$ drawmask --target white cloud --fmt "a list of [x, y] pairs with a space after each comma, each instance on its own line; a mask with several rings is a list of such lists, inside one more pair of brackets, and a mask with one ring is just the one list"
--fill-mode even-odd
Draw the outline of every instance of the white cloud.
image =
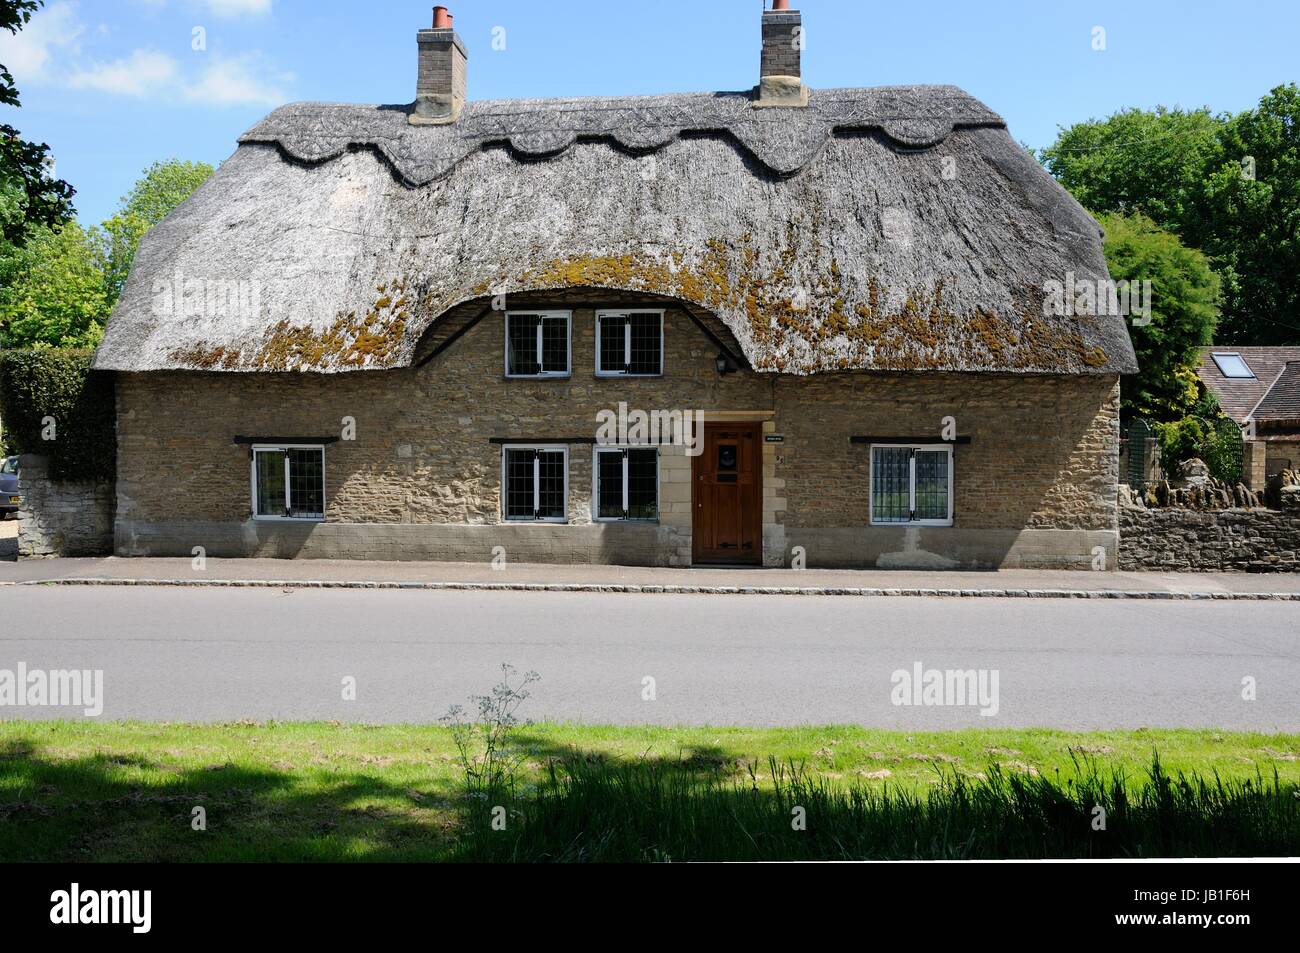
[[[0, 59], [14, 74], [18, 82], [46, 82], [74, 89], [99, 91], [107, 94], [183, 101], [218, 107], [237, 105], [279, 105], [289, 100], [287, 90], [295, 80], [294, 74], [278, 71], [260, 51], [237, 56], [214, 54], [186, 58], [185, 62], [152, 48], [137, 48], [124, 57], [99, 62], [82, 58], [81, 38], [91, 47], [95, 38], [82, 19], [78, 3], [58, 0], [37, 14], [17, 37], [0, 30]], [[222, 16], [263, 15], [271, 12], [272, 0], [201, 0], [214, 13]], [[168, 0], [136, 0], [160, 7]], [[98, 32], [107, 36], [107, 27], [101, 26]]]
[[142, 96], [163, 91], [173, 84], [178, 73], [178, 64], [174, 58], [154, 50], [138, 49], [126, 58], [76, 71], [67, 78], [67, 86], [78, 89], [89, 89], [121, 95]]
[[203, 71], [198, 81], [185, 89], [185, 97], [191, 101], [219, 106], [238, 105], [281, 105], [290, 98], [284, 88], [295, 80], [292, 74], [275, 72], [261, 56], [256, 54], [230, 58], [215, 56]]
[[51, 59], [56, 53], [61, 57], [79, 53], [79, 39], [85, 27], [79, 22], [75, 6], [67, 2], [56, 2], [35, 15], [29, 23], [16, 35], [0, 30], [0, 63], [4, 63], [19, 82], [38, 82], [48, 78]]
[[206, 0], [208, 7], [214, 15], [222, 17], [259, 16], [267, 15], [271, 12], [272, 0]]

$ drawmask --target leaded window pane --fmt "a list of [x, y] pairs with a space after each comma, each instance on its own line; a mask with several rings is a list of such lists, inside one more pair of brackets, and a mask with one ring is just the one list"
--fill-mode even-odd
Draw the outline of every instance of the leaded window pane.
[[506, 453], [505, 515], [507, 519], [534, 520], [534, 470], [533, 463], [534, 451], [527, 449], [508, 449]]
[[628, 507], [627, 518], [634, 520], [654, 520], [658, 518], [657, 498], [658, 486], [658, 451], [652, 448], [628, 450]]
[[628, 316], [628, 321], [631, 326], [631, 354], [628, 369], [629, 374], [646, 375], [655, 375], [662, 372], [662, 352], [661, 315], [653, 313], [635, 313]]
[[543, 333], [542, 348], [541, 372], [562, 374], [569, 372], [569, 337], [567, 316], [559, 317], [543, 317], [542, 322]]
[[285, 516], [285, 452], [281, 450], [260, 450], [255, 452], [256, 492], [257, 507], [256, 516]]
[[539, 505], [537, 519], [562, 519], [566, 517], [565, 506], [565, 457], [562, 451], [542, 451], [538, 453], [539, 467]]
[[619, 451], [602, 451], [597, 453], [597, 496], [598, 518], [607, 519], [621, 519], [623, 515], [623, 452]]
[[623, 371], [625, 360], [625, 318], [621, 315], [600, 316], [600, 336], [599, 369], [603, 372], [613, 373]]
[[905, 447], [875, 447], [872, 451], [872, 465], [871, 470], [872, 488], [871, 501], [873, 522], [910, 522], [910, 499], [909, 494], [910, 472], [910, 449]]
[[946, 451], [917, 450], [915, 454], [915, 520], [945, 520], [949, 518], [948, 506], [949, 496], [949, 468], [950, 454]]
[[535, 375], [541, 371], [537, 361], [537, 326], [540, 319], [538, 315], [512, 314], [507, 316], [507, 338], [508, 372], [513, 375]]
[[294, 448], [288, 451], [289, 467], [291, 517], [307, 519], [324, 519], [323, 453], [321, 449]]

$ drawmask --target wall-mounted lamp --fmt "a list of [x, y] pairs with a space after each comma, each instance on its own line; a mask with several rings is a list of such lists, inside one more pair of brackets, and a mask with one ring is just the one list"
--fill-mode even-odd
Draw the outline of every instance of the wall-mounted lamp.
[[720, 352], [715, 359], [715, 363], [718, 374], [722, 376], [732, 372], [735, 370], [726, 354]]

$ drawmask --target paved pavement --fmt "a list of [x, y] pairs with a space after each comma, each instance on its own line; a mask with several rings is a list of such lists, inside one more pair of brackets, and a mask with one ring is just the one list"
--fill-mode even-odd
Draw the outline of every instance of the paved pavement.
[[[15, 560], [17, 556], [17, 535], [19, 523], [17, 519], [11, 517], [7, 519], [0, 519], [0, 561], [7, 560]], [[0, 562], [0, 571], [5, 567], [5, 562]]]
[[[1073, 730], [1177, 726], [1300, 731], [1300, 611], [1290, 602], [871, 598], [844, 599], [771, 596], [214, 588], [13, 586], [0, 589], [0, 669], [103, 669], [104, 717], [157, 720], [330, 719], [358, 722], [430, 722], [455, 703], [491, 687], [501, 662], [542, 673], [525, 717], [611, 723], [795, 725], [845, 723], [904, 728], [1047, 726]], [[911, 672], [917, 663], [924, 669], [997, 672], [997, 714], [988, 718], [971, 705], [905, 706], [891, 703], [895, 671]], [[0, 717], [72, 717], [70, 708], [0, 708]], [[1256, 679], [1256, 701], [1242, 699], [1242, 679]], [[343, 679], [356, 679], [356, 701], [343, 701]], [[647, 678], [654, 679], [654, 701], [643, 698]]]
[[0, 561], [0, 583], [35, 583], [58, 580], [175, 581], [208, 584], [223, 581], [347, 584], [454, 586], [458, 585], [644, 587], [801, 589], [838, 591], [861, 590], [975, 592], [1002, 591], [1058, 594], [1103, 592], [1173, 596], [1271, 593], [1300, 596], [1300, 574], [1186, 573], [1139, 573], [1021, 570], [990, 572], [938, 572], [879, 570], [668, 569], [609, 566], [563, 566], [510, 564], [498, 572], [488, 563], [385, 562], [254, 559], [207, 559], [202, 569], [195, 569], [190, 558], [108, 558]]

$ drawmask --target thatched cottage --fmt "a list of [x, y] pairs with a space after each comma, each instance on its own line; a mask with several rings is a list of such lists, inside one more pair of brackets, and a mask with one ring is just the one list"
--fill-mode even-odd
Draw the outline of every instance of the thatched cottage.
[[762, 15], [761, 82], [750, 92], [616, 98], [468, 101], [466, 49], [443, 8], [418, 36], [418, 90], [412, 106], [293, 104], [276, 110], [241, 137], [237, 151], [188, 202], [146, 236], [96, 361], [116, 376], [118, 408], [117, 553], [241, 555], [688, 564], [968, 567], [1113, 565], [1117, 541], [1118, 383], [1136, 364], [1123, 319], [1074, 306], [1074, 289], [1108, 280], [1098, 224], [1011, 138], [1001, 117], [959, 89], [946, 86], [813, 90], [801, 83], [801, 15], [782, 2]]

